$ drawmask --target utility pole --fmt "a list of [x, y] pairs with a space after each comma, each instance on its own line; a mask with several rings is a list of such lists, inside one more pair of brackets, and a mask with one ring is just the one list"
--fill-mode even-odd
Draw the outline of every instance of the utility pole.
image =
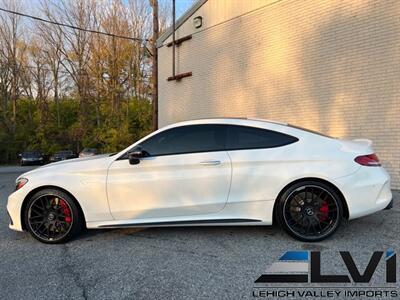
[[153, 119], [152, 117], [153, 125], [153, 130], [158, 130], [158, 59], [157, 46], [157, 42], [159, 31], [158, 7], [158, 0], [150, 0], [152, 8], [153, 14], [153, 34], [151, 43], [152, 59], [152, 103]]
[[176, 75], [176, 69], [175, 62], [176, 50], [175, 46], [176, 26], [175, 22], [176, 16], [176, 4], [175, 0], [173, 0], [172, 3], [172, 31], [173, 29], [172, 38], [172, 59], [173, 63], [172, 64], [172, 76], [175, 77]]

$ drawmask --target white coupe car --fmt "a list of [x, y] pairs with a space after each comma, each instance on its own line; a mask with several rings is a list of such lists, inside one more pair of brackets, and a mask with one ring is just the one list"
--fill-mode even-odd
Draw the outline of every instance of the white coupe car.
[[219, 225], [271, 225], [275, 220], [293, 237], [303, 241], [319, 241], [333, 234], [343, 218], [354, 219], [391, 207], [392, 201], [389, 175], [381, 166], [368, 140], [344, 141], [286, 124], [262, 120], [240, 119], [205, 119], [178, 123], [165, 127], [149, 135], [117, 154], [69, 160], [47, 165], [21, 175], [16, 181], [16, 191], [9, 196], [7, 207], [11, 220], [10, 228], [18, 231], [27, 230], [38, 240], [47, 243], [58, 243], [68, 241], [83, 228], [100, 228]]

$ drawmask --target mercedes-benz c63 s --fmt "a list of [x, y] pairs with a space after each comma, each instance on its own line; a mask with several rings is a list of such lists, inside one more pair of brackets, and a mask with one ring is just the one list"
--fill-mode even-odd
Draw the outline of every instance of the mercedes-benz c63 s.
[[286, 124], [261, 120], [239, 119], [208, 119], [183, 122], [165, 127], [149, 135], [117, 154], [97, 156], [53, 163], [21, 175], [16, 182], [16, 190], [9, 196], [7, 208], [11, 219], [9, 228], [20, 231], [29, 231], [34, 238], [46, 243], [64, 242], [76, 235], [83, 228], [98, 228], [221, 225], [270, 225], [277, 221], [288, 234], [299, 240], [311, 242], [323, 240], [334, 233], [343, 218], [355, 219], [390, 207], [392, 198], [389, 177], [372, 149], [370, 140], [357, 140], [349, 141], [332, 138]]

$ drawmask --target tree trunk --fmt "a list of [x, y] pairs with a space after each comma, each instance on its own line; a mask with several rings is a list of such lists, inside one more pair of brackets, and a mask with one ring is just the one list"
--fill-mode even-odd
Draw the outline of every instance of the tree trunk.
[[60, 116], [59, 101], [58, 84], [58, 73], [56, 70], [54, 73], [54, 98], [56, 105], [57, 122], [57, 126], [60, 127]]

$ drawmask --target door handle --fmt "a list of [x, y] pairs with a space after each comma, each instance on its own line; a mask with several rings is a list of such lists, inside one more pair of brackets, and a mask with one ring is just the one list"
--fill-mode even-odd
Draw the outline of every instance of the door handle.
[[200, 162], [200, 164], [206, 166], [217, 165], [221, 164], [221, 161], [217, 160], [211, 160], [209, 161], [204, 161]]

